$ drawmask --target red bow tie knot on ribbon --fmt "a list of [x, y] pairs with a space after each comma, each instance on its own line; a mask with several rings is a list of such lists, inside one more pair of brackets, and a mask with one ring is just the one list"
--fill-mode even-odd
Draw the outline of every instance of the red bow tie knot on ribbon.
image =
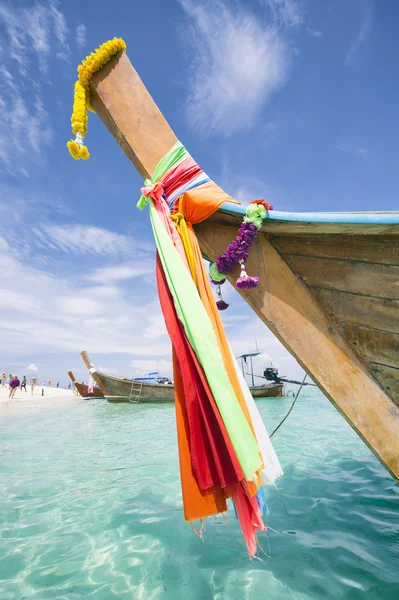
[[150, 196], [155, 202], [160, 201], [164, 193], [164, 189], [161, 183], [160, 182], [156, 182], [155, 184], [141, 188], [141, 192], [144, 197], [146, 197]]

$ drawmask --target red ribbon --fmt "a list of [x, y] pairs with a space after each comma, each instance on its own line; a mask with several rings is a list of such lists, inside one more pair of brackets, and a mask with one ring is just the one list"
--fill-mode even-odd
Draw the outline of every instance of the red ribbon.
[[155, 202], [160, 201], [164, 193], [164, 189], [161, 183], [157, 182], [151, 186], [141, 188], [141, 192], [144, 197], [146, 197], [150, 196]]

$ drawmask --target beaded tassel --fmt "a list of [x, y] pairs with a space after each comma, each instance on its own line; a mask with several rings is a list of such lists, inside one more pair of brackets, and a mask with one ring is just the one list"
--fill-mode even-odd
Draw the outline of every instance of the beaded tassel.
[[241, 270], [240, 275], [236, 282], [236, 286], [240, 289], [252, 289], [257, 286], [259, 281], [259, 277], [252, 277], [247, 274], [244, 261], [240, 260], [239, 262], [241, 266]]
[[[222, 294], [221, 287], [220, 283], [218, 283], [216, 289], [217, 299], [218, 297], [216, 304], [218, 308], [219, 312], [227, 309], [229, 305], [224, 301]], [[226, 280], [223, 280], [223, 284], [224, 282]]]

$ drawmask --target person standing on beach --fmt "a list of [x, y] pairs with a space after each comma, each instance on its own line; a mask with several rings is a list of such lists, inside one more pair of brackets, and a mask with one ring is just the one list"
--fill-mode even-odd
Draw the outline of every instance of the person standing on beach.
[[9, 395], [9, 399], [13, 399], [15, 395], [15, 393], [17, 389], [20, 385], [20, 382], [17, 376], [12, 377], [11, 375], [12, 378], [10, 379], [9, 386], [10, 390]]
[[27, 391], [26, 387], [27, 381], [26, 375], [24, 375], [21, 385], [21, 392], [22, 390], [23, 389], [24, 389], [26, 393]]
[[1, 383], [1, 387], [6, 387], [6, 383], [7, 377], [5, 372], [2, 372]]
[[50, 386], [51, 388], [51, 380], [49, 379], [47, 384], [49, 388]]
[[32, 396], [37, 383], [37, 381], [36, 377], [31, 377], [30, 382], [31, 392], [31, 394]]
[[56, 388], [57, 386], [57, 390], [59, 387], [59, 383], [58, 381]]

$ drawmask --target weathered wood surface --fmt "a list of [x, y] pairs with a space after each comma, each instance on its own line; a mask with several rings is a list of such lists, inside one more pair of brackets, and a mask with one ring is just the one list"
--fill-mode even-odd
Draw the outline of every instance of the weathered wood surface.
[[[372, 371], [375, 377], [379, 382], [383, 388], [389, 394], [399, 407], [399, 374], [399, 369], [378, 364], [373, 364], [372, 362], [371, 367]], [[396, 413], [399, 418], [399, 408], [398, 408]]]
[[349, 342], [354, 345], [357, 352], [369, 362], [373, 362], [397, 368], [399, 368], [399, 334], [376, 330], [351, 324], [344, 324], [341, 329]]
[[[294, 274], [295, 266], [287, 263], [268, 240], [266, 235], [260, 235], [250, 255], [248, 266], [249, 272], [262, 274], [259, 286], [250, 292], [242, 291], [242, 295], [300, 363], [393, 475], [399, 478], [399, 421], [390, 398], [366, 367], [365, 363], [345, 338], [334, 319], [326, 311], [306, 284]], [[143, 177], [150, 175], [159, 161], [175, 143], [176, 138], [126, 57], [115, 57], [94, 79], [92, 86], [92, 104], [101, 118]], [[266, 219], [262, 230], [281, 236], [321, 234], [398, 236], [398, 226], [379, 224], [354, 225], [348, 224], [275, 221]], [[196, 228], [203, 253], [213, 260], [221, 253], [235, 236], [242, 217], [220, 210], [208, 221]], [[346, 272], [345, 290], [357, 293], [370, 289], [379, 290], [378, 270], [370, 271], [357, 283], [359, 263], [353, 263], [352, 267], [345, 264], [340, 266], [341, 272], [333, 277], [333, 289]], [[384, 278], [384, 285], [390, 293], [383, 291], [382, 296], [397, 299], [398, 267], [389, 267], [393, 277]], [[322, 266], [319, 261], [318, 274], [323, 282], [324, 267], [330, 262], [341, 262], [326, 260]], [[320, 285], [320, 280], [307, 273], [316, 287], [332, 287]], [[365, 262], [360, 267], [376, 267]], [[228, 276], [232, 282], [237, 273]], [[381, 297], [379, 293], [371, 294], [365, 294]]]
[[321, 303], [326, 309], [330, 315], [340, 321], [366, 326], [370, 328], [377, 329], [399, 333], [399, 300], [371, 297], [319, 288], [312, 288], [312, 290]]
[[153, 100], [137, 73], [132, 66], [127, 55], [123, 53], [116, 56], [100, 71], [93, 78], [91, 84], [92, 104], [101, 119], [143, 178], [150, 177], [159, 161], [171, 148], [176, 143], [177, 138]]
[[373, 237], [366, 237], [358, 235], [353, 237], [338, 235], [313, 235], [302, 237], [281, 237], [273, 236], [272, 241], [280, 253], [284, 255], [298, 255], [325, 258], [341, 259], [353, 261], [362, 261], [370, 263], [377, 263], [394, 265], [399, 266], [399, 239], [386, 239], [383, 244], [381, 239]]
[[[392, 413], [392, 402], [367, 370], [365, 365], [341, 333], [337, 324], [326, 312], [309, 289], [293, 272], [262, 233], [251, 250], [247, 266], [248, 273], [261, 273], [259, 286], [251, 291], [242, 290], [238, 291], [310, 375], [317, 384], [390, 471], [398, 477], [399, 473], [399, 423], [397, 415]], [[205, 222], [196, 227], [198, 238], [207, 256], [213, 261], [221, 254], [237, 233], [234, 227], [218, 226]], [[233, 283], [238, 275], [237, 269], [227, 277]]]
[[289, 266], [310, 286], [355, 293], [361, 295], [395, 299], [399, 301], [399, 267], [380, 264], [373, 264], [362, 262], [355, 262], [333, 259], [289, 255], [285, 255], [284, 258]]

